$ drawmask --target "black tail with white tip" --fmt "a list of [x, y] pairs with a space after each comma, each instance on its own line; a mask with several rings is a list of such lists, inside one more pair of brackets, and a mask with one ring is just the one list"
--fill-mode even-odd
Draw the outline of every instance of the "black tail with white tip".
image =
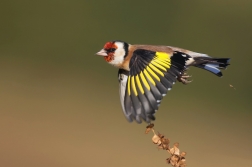
[[194, 59], [196, 63], [195, 67], [201, 68], [210, 72], [220, 77], [222, 77], [222, 74], [221, 69], [226, 69], [229, 64], [230, 58], [220, 58], [204, 57], [194, 57]]

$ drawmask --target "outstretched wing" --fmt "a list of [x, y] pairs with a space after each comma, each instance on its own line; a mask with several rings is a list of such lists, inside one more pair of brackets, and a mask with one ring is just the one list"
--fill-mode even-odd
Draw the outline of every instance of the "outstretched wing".
[[157, 52], [141, 49], [135, 50], [129, 64], [130, 70], [131, 71], [127, 71], [120, 69], [119, 74], [120, 98], [123, 111], [127, 119], [131, 122], [134, 120], [139, 123], [141, 123], [143, 119], [145, 122], [149, 122], [155, 119], [154, 115], [156, 111], [157, 111], [162, 99], [172, 87], [172, 86], [176, 81], [178, 76], [180, 76], [182, 71], [185, 70], [185, 63], [188, 59], [188, 55], [178, 52], [174, 52], [172, 56], [163, 52]]

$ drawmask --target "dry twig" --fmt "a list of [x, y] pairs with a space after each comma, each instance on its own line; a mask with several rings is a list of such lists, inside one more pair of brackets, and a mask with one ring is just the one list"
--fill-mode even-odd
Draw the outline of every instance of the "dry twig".
[[178, 142], [174, 143], [172, 148], [171, 149], [169, 145], [171, 141], [162, 134], [158, 132], [158, 134], [156, 134], [154, 128], [153, 130], [154, 125], [155, 124], [151, 123], [146, 128], [145, 134], [148, 134], [152, 129], [154, 136], [153, 134], [152, 141], [153, 143], [157, 145], [158, 150], [161, 149], [165, 150], [169, 153], [170, 157], [166, 159], [166, 162], [174, 167], [186, 167], [186, 162], [185, 164], [186, 158], [185, 160], [186, 152], [182, 152], [180, 153], [179, 147], [179, 143]]

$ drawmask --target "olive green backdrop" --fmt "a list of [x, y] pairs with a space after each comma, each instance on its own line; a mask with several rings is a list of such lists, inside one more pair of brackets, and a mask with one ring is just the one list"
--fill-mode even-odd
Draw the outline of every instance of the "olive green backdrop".
[[[223, 167], [252, 166], [252, 100], [252, 85], [251, 81], [252, 65], [251, 47], [252, 35], [252, 1], [242, 0], [213, 0], [209, 1], [195, 0], [162, 0], [158, 1], [122, 0], [113, 1], [107, 0], [86, 1], [82, 0], [45, 0], [41, 1], [23, 0], [1, 0], [0, 5], [0, 158], [0, 167], [98, 167], [102, 166], [115, 167], [140, 167], [167, 166], [164, 161], [169, 155], [164, 151], [158, 151], [151, 141], [151, 134], [144, 135], [145, 124], [128, 123], [122, 113], [118, 93], [117, 69], [109, 65], [101, 57], [93, 55], [102, 48], [105, 42], [118, 39], [131, 43], [152, 44], [161, 44], [181, 47], [218, 57], [231, 57], [231, 65], [224, 71], [224, 78], [219, 78], [203, 70], [191, 68], [190, 72], [193, 76], [193, 82], [187, 86], [177, 83], [164, 99], [156, 117], [155, 126], [157, 130], [170, 138], [172, 143], [178, 141], [182, 151], [188, 151], [187, 160], [188, 166], [199, 167]], [[236, 89], [230, 88], [229, 84], [235, 85]]]

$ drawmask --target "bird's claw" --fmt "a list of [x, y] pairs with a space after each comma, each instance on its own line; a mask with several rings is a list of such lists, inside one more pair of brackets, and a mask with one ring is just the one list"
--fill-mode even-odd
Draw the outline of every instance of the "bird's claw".
[[187, 73], [185, 72], [183, 72], [180, 77], [177, 78], [178, 81], [181, 82], [186, 85], [187, 84], [188, 84], [192, 82], [192, 80], [187, 80], [193, 76], [187, 75]]
[[181, 79], [177, 81], [181, 82], [186, 85], [187, 84], [191, 83], [193, 80], [188, 80], [183, 78], [179, 78]]

